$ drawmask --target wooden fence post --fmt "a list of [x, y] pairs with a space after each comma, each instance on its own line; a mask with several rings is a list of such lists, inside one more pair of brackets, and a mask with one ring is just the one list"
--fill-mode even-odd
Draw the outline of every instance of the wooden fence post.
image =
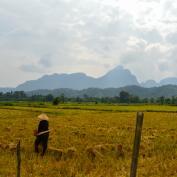
[[17, 155], [17, 177], [20, 177], [21, 167], [21, 159], [20, 146], [20, 140], [17, 145], [16, 151]]
[[143, 121], [144, 116], [143, 112], [139, 112], [137, 113], [136, 128], [135, 134], [134, 145], [133, 150], [132, 161], [130, 175], [130, 177], [136, 177], [137, 169], [138, 161], [139, 151], [141, 139], [141, 136]]

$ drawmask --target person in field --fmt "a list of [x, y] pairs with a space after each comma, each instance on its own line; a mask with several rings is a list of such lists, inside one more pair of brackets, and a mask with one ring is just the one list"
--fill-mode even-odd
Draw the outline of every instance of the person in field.
[[34, 145], [35, 147], [35, 152], [38, 153], [39, 153], [39, 151], [38, 146], [41, 145], [42, 145], [42, 151], [41, 156], [45, 156], [44, 155], [47, 149], [48, 140], [49, 136], [49, 121], [48, 121], [49, 119], [47, 115], [43, 113], [44, 114], [39, 115], [38, 117], [40, 121], [38, 127], [37, 131], [36, 129], [34, 133], [34, 134], [36, 137]]

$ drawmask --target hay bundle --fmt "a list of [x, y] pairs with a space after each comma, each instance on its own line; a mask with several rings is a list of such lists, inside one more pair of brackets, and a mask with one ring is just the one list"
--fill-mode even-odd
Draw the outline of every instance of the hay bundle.
[[92, 160], [92, 161], [95, 160], [96, 157], [101, 158], [102, 160], [103, 156], [98, 150], [97, 150], [93, 147], [90, 147], [86, 148], [86, 151], [88, 158]]
[[108, 148], [103, 144], [99, 144], [101, 145], [96, 145], [95, 144], [94, 149], [102, 153], [106, 153], [108, 150]]
[[75, 147], [70, 147], [72, 148], [68, 148], [65, 153], [65, 157], [67, 158], [71, 158], [76, 157], [77, 153], [77, 151]]
[[103, 144], [101, 145], [96, 145], [94, 148], [98, 151], [102, 153], [107, 153], [114, 152], [112, 153], [116, 154], [116, 158], [124, 158], [125, 155], [122, 144]]
[[9, 150], [14, 152], [15, 150], [16, 152], [17, 145], [13, 143], [10, 143], [8, 146]]
[[9, 150], [14, 152], [15, 150], [16, 152], [16, 144], [12, 143], [9, 144], [5, 143], [0, 143], [0, 148], [3, 150]]
[[121, 144], [117, 144], [119, 145], [116, 145], [116, 158], [124, 158], [125, 156], [125, 154], [123, 150], [123, 146]]
[[53, 155], [54, 155], [55, 159], [58, 161], [62, 159], [64, 159], [64, 160], [73, 158], [77, 156], [77, 151], [75, 147], [71, 147], [67, 149], [61, 149], [50, 147], [49, 146], [48, 151], [49, 153]]
[[86, 150], [86, 151], [88, 158], [92, 160], [93, 161], [96, 157], [96, 153], [92, 147], [88, 147]]
[[74, 131], [71, 133], [74, 134], [74, 135], [79, 137], [80, 138], [85, 138], [86, 137], [86, 133], [81, 132], [78, 130]]
[[2, 143], [0, 143], [0, 148], [2, 148]]
[[48, 148], [49, 153], [53, 154], [54, 156], [57, 161], [60, 160], [61, 160], [61, 159], [64, 154], [64, 150], [63, 149], [59, 149], [51, 147]]
[[114, 144], [105, 144], [105, 146], [108, 150], [113, 151], [117, 150], [116, 149], [116, 145]]
[[8, 132], [12, 131], [11, 130], [11, 127], [5, 127], [4, 130]]

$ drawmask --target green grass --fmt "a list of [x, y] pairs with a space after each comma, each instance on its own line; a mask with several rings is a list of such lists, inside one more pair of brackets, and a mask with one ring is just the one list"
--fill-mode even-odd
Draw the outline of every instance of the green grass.
[[146, 105], [138, 104], [132, 105], [134, 104], [129, 105], [121, 104], [123, 105], [117, 104], [102, 104], [86, 103], [82, 104], [76, 103], [69, 103], [61, 104], [58, 106], [54, 106], [50, 103], [46, 102], [41, 103], [39, 102], [11, 102], [3, 103], [5, 102], [0, 102], [0, 107], [2, 108], [18, 110], [18, 109], [22, 110], [35, 110], [40, 111], [42, 110], [52, 112], [57, 112], [61, 110], [62, 109], [77, 110], [81, 110], [100, 111], [119, 112], [135, 112], [139, 111], [150, 112], [177, 112], [177, 106], [165, 105], [154, 105], [148, 104]]
[[[40, 105], [39, 107], [25, 103], [18, 104], [14, 103], [14, 106], [0, 106], [0, 143], [7, 144], [12, 142], [16, 143], [18, 139], [21, 139], [22, 151], [22, 177], [43, 177], [100, 177], [104, 176], [111, 177], [128, 177], [130, 169], [135, 126], [136, 111], [153, 111], [145, 113], [138, 170], [138, 177], [177, 177], [177, 172], [176, 168], [177, 160], [177, 112], [177, 107], [173, 106], [141, 105], [123, 106], [117, 105], [97, 105], [89, 104], [85, 105], [79, 104], [66, 104], [55, 107], [49, 104]], [[57, 160], [55, 156], [49, 153], [43, 158], [37, 156], [33, 151], [33, 145], [34, 141], [33, 130], [37, 127], [38, 121], [36, 117], [42, 112], [46, 112], [50, 118], [50, 126], [53, 130], [50, 135], [49, 146], [66, 150], [67, 148], [72, 147], [77, 148], [77, 156], [72, 158]], [[0, 148], [0, 177], [16, 177], [16, 158], [15, 153]], [[108, 151], [100, 158], [99, 156], [93, 161], [88, 158], [86, 151], [87, 147], [93, 147], [96, 145], [107, 145], [106, 144], [123, 145], [124, 157], [117, 158], [114, 151]]]

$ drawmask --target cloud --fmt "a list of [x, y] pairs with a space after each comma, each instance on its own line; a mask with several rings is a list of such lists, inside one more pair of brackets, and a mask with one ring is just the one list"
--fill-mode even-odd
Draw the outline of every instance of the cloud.
[[174, 57], [175, 56], [174, 51], [177, 51], [171, 45], [164, 43], [153, 43], [149, 44], [143, 40], [131, 38], [127, 44], [128, 45], [127, 50], [124, 55], [120, 58], [121, 64], [132, 70], [134, 74], [140, 76], [137, 78], [141, 81], [142, 81], [150, 79], [160, 80], [159, 75], [162, 77], [173, 76], [177, 73], [173, 70], [176, 66], [176, 61]]
[[144, 30], [139, 30], [139, 32], [137, 34], [138, 37], [142, 38], [148, 42], [151, 43], [156, 43], [164, 41], [163, 40], [163, 38], [161, 34], [155, 29], [149, 30], [148, 32], [145, 28]]
[[34, 64], [27, 64], [29, 65], [24, 65], [20, 66], [20, 69], [25, 72], [29, 72], [38, 73], [44, 73], [44, 72], [43, 68], [39, 67]]
[[177, 32], [173, 33], [171, 33], [166, 36], [167, 43], [168, 42], [172, 44], [175, 44], [176, 46], [177, 42]]
[[[120, 64], [126, 65], [130, 69], [134, 71], [139, 79], [144, 80], [148, 78], [155, 79], [170, 75], [175, 75], [176, 71], [173, 69], [175, 65], [176, 39], [176, 14], [177, 2], [169, 0], [153, 0], [149, 1], [145, 0], [83, 0], [78, 0], [77, 3], [73, 0], [45, 0], [41, 1], [31, 0], [12, 0], [1, 0], [0, 3], [0, 61], [3, 61], [3, 66], [1, 66], [0, 85], [14, 85], [29, 79], [33, 79], [39, 77], [43, 74], [61, 72], [85, 72], [90, 75], [96, 76], [101, 75], [114, 66]], [[153, 67], [153, 72], [148, 71]], [[5, 71], [7, 67], [11, 71]], [[5, 74], [7, 79], [2, 76]]]
[[42, 57], [41, 58], [38, 63], [40, 65], [46, 68], [48, 68], [52, 67], [53, 63], [52, 62], [52, 55], [51, 54], [47, 54]]
[[48, 71], [49, 71], [49, 70], [53, 65], [52, 60], [52, 56], [51, 54], [47, 54], [43, 56], [35, 63], [32, 63], [24, 64], [19, 67], [22, 71], [26, 72], [39, 73], [44, 73]]
[[169, 24], [173, 24], [171, 25], [175, 24], [176, 25], [177, 24], [177, 20], [161, 20], [161, 22], [169, 25]]

